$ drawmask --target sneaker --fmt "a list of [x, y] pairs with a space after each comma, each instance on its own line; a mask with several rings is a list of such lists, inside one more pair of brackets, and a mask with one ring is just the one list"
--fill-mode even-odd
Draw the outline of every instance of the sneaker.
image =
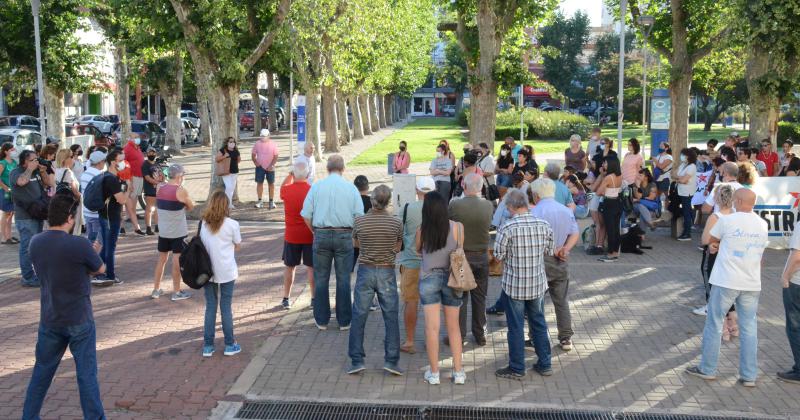
[[159, 233], [159, 228], [157, 224], [154, 227], [154, 231], [155, 233]]
[[605, 252], [603, 248], [601, 247], [596, 246], [592, 246], [586, 250], [586, 254], [589, 255], [601, 255]]
[[281, 304], [282, 308], [286, 310], [289, 310], [291, 307], [291, 305], [288, 298], [283, 298]]
[[698, 366], [694, 366], [687, 368], [685, 371], [687, 374], [701, 378], [705, 380], [715, 380], [716, 376], [715, 375], [711, 375], [705, 374], [701, 371], [700, 370]]
[[146, 235], [151, 236], [155, 235], [155, 234], [151, 228], [152, 227], [148, 227], [150, 226], [146, 227]]
[[525, 373], [520, 373], [513, 371], [509, 366], [504, 368], [500, 369], [495, 372], [495, 376], [506, 379], [522, 380], [525, 376]]
[[683, 241], [683, 242], [687, 241], [691, 241], [692, 239], [693, 238], [689, 235], [682, 235], [677, 238], [678, 241]]
[[223, 354], [226, 356], [232, 356], [237, 354], [241, 352], [241, 347], [238, 343], [234, 343], [234, 344], [229, 346], [227, 345], [226, 344], [225, 349]]
[[255, 205], [255, 208], [262, 208], [263, 206], [263, 202], [262, 200], [258, 200]]
[[756, 387], [756, 383], [755, 380], [748, 380], [741, 378], [740, 377], [737, 381], [737, 383], [738, 383], [745, 387], [752, 388]]
[[163, 293], [162, 289], [154, 289], [150, 295], [151, 299], [158, 299]]
[[778, 378], [783, 381], [796, 384], [800, 384], [800, 372], [792, 370], [794, 371], [778, 372], [777, 375]]
[[424, 378], [423, 376], [424, 381], [431, 385], [439, 385], [440, 383], [440, 375], [437, 371], [437, 373], [432, 373], [429, 368], [424, 374]]
[[553, 375], [553, 371], [551, 367], [546, 368], [543, 368], [539, 365], [537, 364], [533, 366], [532, 370], [538, 373], [539, 375], [544, 376], [551, 376]]
[[371, 305], [370, 304], [369, 311], [374, 312], [372, 311], [377, 311], [381, 308], [380, 307], [379, 305], [373, 305], [375, 304]]
[[203, 346], [202, 355], [204, 357], [212, 357], [213, 354], [215, 350], [213, 345], [205, 345]]
[[351, 375], [359, 373], [367, 369], [363, 363], [351, 363], [350, 367], [348, 368], [346, 372]]
[[383, 368], [384, 370], [385, 371], [393, 375], [398, 376], [402, 376], [404, 375], [404, 371], [397, 366], [398, 365], [385, 364]]
[[499, 316], [504, 315], [504, 309], [500, 308], [495, 305], [490, 307], [486, 309], [486, 313], [492, 315], [497, 315]]
[[171, 298], [172, 301], [176, 301], [183, 300], [190, 298], [192, 294], [186, 291], [182, 290], [178, 292], [173, 294]]
[[704, 305], [704, 306], [696, 308], [697, 309], [692, 310], [692, 313], [699, 316], [706, 316], [707, 314], [707, 305]]
[[351, 325], [347, 325], [345, 326], [339, 326], [339, 330], [341, 331], [345, 331], [350, 330]]
[[560, 345], [562, 350], [567, 352], [572, 350], [572, 342], [570, 338], [565, 338], [560, 340]]
[[271, 210], [276, 208], [276, 206], [273, 201], [270, 200], [268, 205], [268, 209], [270, 209]]
[[525, 350], [535, 352], [535, 347], [532, 339], [530, 339], [525, 341]]
[[40, 283], [41, 282], [37, 280], [31, 281], [22, 280], [20, 284], [24, 287], [37, 288], [41, 286]]
[[599, 258], [598, 261], [609, 263], [618, 261], [618, 257], [614, 257], [606, 256], [605, 257]]
[[119, 285], [124, 283], [124, 281], [117, 277], [114, 277], [114, 278], [110, 280], [112, 281], [114, 285]]
[[120, 228], [120, 230], [119, 235], [123, 235], [122, 236], [126, 235], [126, 232], [124, 227]]
[[110, 286], [114, 284], [114, 280], [105, 278], [97, 277], [96, 277], [91, 280], [91, 284], [94, 286], [99, 287], [105, 287]]
[[141, 236], [146, 236], [146, 234], [140, 229], [136, 229], [134, 232], [136, 235]]
[[464, 370], [459, 371], [454, 371], [452, 375], [452, 379], [454, 384], [459, 385], [464, 385], [466, 380], [466, 374]]
[[319, 330], [323, 331], [327, 330], [327, 325], [321, 325], [314, 321], [315, 325]]

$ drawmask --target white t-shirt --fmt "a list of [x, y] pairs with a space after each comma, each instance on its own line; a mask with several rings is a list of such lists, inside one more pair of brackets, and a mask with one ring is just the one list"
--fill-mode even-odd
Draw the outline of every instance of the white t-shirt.
[[[797, 223], [790, 242], [790, 249], [800, 251], [800, 235], [796, 234], [798, 233]], [[800, 285], [800, 269], [791, 276], [790, 282], [797, 285]]]
[[719, 212], [719, 206], [715, 203], [714, 198], [716, 190], [720, 185], [730, 185], [733, 189], [734, 192], [743, 186], [739, 183], [735, 181], [729, 182], [720, 182], [715, 184], [712, 190], [706, 197], [704, 205], [705, 204], [713, 207], [713, 212]]
[[597, 153], [597, 149], [599, 144], [600, 144], [600, 139], [597, 137], [590, 137], [588, 142], [587, 149], [587, 154], [590, 159]]
[[238, 268], [235, 260], [234, 251], [234, 245], [242, 243], [240, 228], [238, 222], [230, 218], [226, 218], [220, 228], [216, 233], [212, 233], [206, 222], [203, 222], [200, 234], [201, 239], [210, 257], [214, 274], [210, 281], [216, 283], [226, 283], [238, 279]]
[[694, 196], [697, 188], [697, 181], [696, 176], [697, 168], [695, 164], [684, 163], [680, 165], [678, 172], [678, 177], [690, 176], [688, 183], [684, 184], [678, 183], [677, 190], [679, 196], [690, 197]]
[[495, 183], [494, 175], [495, 167], [495, 163], [493, 158], [491, 154], [488, 154], [480, 159], [477, 164], [478, 168], [483, 172], [484, 176], [487, 180], [490, 185]]
[[[81, 193], [84, 193], [86, 188], [91, 180], [97, 175], [102, 174], [100, 173], [104, 172], [91, 166], [88, 166], [81, 175], [79, 180]], [[97, 218], [99, 217], [98, 213], [93, 211], [89, 210], [82, 204], [84, 218]]]
[[[665, 180], [669, 180], [671, 175], [672, 164], [670, 163], [659, 176], [656, 180], [658, 182]], [[658, 156], [656, 161], [658, 164], [662, 164], [667, 161], [672, 162], [675, 159], [669, 154], [665, 153]]]
[[768, 241], [768, 227], [767, 222], [754, 213], [737, 212], [720, 218], [710, 232], [712, 236], [721, 240], [718, 254], [709, 281], [713, 285], [741, 291], [761, 291], [761, 261], [763, 253]]

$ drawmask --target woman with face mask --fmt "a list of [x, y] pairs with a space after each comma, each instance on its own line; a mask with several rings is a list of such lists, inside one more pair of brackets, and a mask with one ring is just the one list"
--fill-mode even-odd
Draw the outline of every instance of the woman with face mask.
[[159, 185], [164, 182], [164, 175], [163, 170], [159, 164], [155, 162], [157, 154], [155, 149], [149, 148], [146, 155], [146, 159], [142, 165], [142, 172], [144, 179], [143, 191], [145, 199], [145, 215], [146, 235], [152, 236], [159, 232], [158, 227], [158, 214], [156, 210], [157, 200], [157, 189]]
[[0, 192], [0, 211], [2, 211], [2, 216], [0, 216], [0, 243], [9, 245], [20, 243], [17, 238], [12, 237], [12, 221], [14, 213], [14, 207], [11, 195], [10, 173], [18, 166], [17, 160], [18, 154], [14, 146], [11, 142], [5, 142], [0, 147], [0, 188], [3, 188]]
[[453, 163], [450, 158], [446, 155], [447, 151], [446, 146], [440, 144], [437, 148], [436, 158], [431, 162], [430, 169], [430, 173], [434, 180], [436, 185], [436, 191], [440, 193], [445, 199], [449, 200], [451, 189], [451, 175], [453, 172]]
[[393, 173], [406, 174], [408, 173], [408, 169], [410, 165], [411, 159], [410, 155], [407, 150], [407, 144], [404, 140], [399, 143], [399, 152], [394, 154], [393, 167]]
[[78, 180], [82, 174], [84, 170], [83, 153], [82, 147], [78, 144], [73, 144], [70, 148], [71, 154], [72, 152], [73, 161], [72, 172]]
[[236, 140], [232, 137], [228, 137], [226, 143], [219, 150], [216, 157], [216, 162], [221, 162], [227, 159], [230, 161], [229, 173], [221, 176], [225, 189], [225, 193], [228, 199], [231, 210], [234, 208], [232, 199], [236, 184], [239, 170], [239, 164], [241, 160], [241, 156], [237, 146]]
[[693, 223], [693, 210], [691, 202], [692, 198], [696, 191], [697, 156], [695, 151], [690, 148], [685, 148], [681, 150], [680, 159], [680, 164], [677, 175], [677, 191], [680, 198], [683, 222], [683, 232], [677, 239], [680, 241], [691, 241], [691, 231]]
[[500, 152], [495, 165], [496, 180], [501, 199], [507, 191], [513, 185], [512, 174], [514, 167], [514, 160], [511, 152], [511, 148], [507, 143], [500, 146]]

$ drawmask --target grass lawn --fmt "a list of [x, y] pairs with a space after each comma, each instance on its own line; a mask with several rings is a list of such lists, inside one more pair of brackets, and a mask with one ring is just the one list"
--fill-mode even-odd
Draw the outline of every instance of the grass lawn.
[[[397, 151], [399, 140], [405, 140], [408, 144], [408, 150], [412, 158], [412, 162], [430, 161], [434, 158], [436, 146], [441, 139], [447, 139], [457, 157], [461, 156], [462, 144], [467, 142], [467, 138], [461, 135], [462, 127], [458, 126], [453, 118], [421, 118], [412, 122], [402, 129], [360, 154], [350, 165], [385, 165], [387, 161], [387, 155]], [[747, 136], [749, 131], [738, 128], [723, 128], [719, 126], [712, 126], [711, 130], [707, 132], [703, 131], [703, 124], [689, 124], [689, 143], [704, 150], [706, 141], [712, 138], [718, 139], [721, 143], [730, 132], [737, 131], [743, 136]], [[568, 139], [533, 139], [524, 142], [533, 146], [536, 154], [555, 153], [562, 153], [568, 146]], [[623, 127], [623, 139], [635, 137], [648, 147], [650, 143], [650, 134], [642, 136], [642, 125], [632, 125]], [[602, 135], [616, 139], [617, 133], [616, 128], [607, 128], [602, 130]], [[495, 141], [495, 157], [502, 142]]]

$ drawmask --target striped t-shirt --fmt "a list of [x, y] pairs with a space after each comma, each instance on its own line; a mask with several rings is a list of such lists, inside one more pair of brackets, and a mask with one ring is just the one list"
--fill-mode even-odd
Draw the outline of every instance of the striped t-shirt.
[[359, 240], [359, 263], [378, 265], [389, 265], [394, 264], [396, 255], [399, 250], [394, 247], [402, 240], [402, 226], [401, 221], [384, 210], [377, 210], [373, 208], [365, 215], [356, 217], [354, 222], [353, 239]]

